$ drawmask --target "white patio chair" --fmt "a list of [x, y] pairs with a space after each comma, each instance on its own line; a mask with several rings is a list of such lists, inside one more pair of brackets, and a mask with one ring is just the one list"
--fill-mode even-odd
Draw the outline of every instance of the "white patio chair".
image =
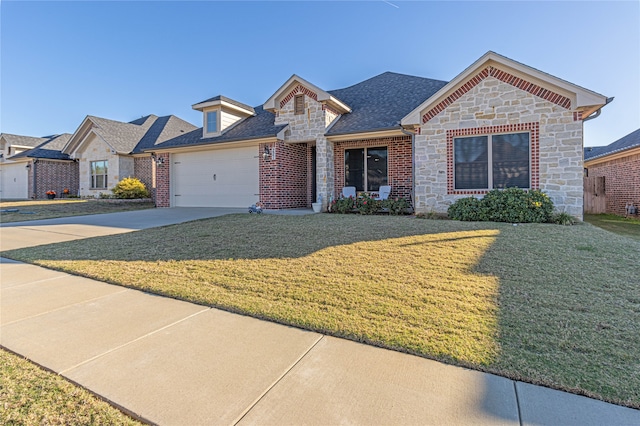
[[374, 198], [377, 200], [387, 200], [391, 192], [391, 186], [386, 185], [384, 186], [380, 186], [377, 197]]
[[356, 187], [354, 186], [346, 186], [348, 187], [343, 187], [342, 192], [342, 194], [344, 198], [348, 198], [351, 197], [355, 199], [356, 197]]

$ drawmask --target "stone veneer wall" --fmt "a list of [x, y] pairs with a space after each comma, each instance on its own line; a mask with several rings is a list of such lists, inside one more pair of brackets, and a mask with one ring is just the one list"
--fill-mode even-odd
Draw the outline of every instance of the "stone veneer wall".
[[287, 208], [310, 207], [308, 189], [308, 156], [310, 152], [306, 143], [286, 144], [281, 141], [273, 144], [261, 144], [259, 149], [260, 153], [264, 152], [265, 145], [275, 153], [275, 158], [270, 157], [266, 159], [260, 156], [259, 161], [260, 171], [259, 175], [260, 193], [260, 200], [266, 209], [282, 209]]
[[[519, 131], [523, 124], [532, 132], [531, 173], [533, 187], [537, 183], [540, 189], [549, 195], [558, 211], [563, 211], [582, 219], [583, 202], [582, 121], [579, 113], [566, 108], [567, 98], [545, 91], [544, 98], [535, 95], [491, 75], [478, 75], [476, 80], [466, 84], [463, 90], [442, 103], [444, 107], [434, 115], [435, 108], [423, 116], [423, 123], [415, 137], [415, 208], [417, 212], [446, 212], [450, 204], [466, 195], [452, 191], [452, 152], [448, 147], [447, 138], [456, 137], [462, 128], [466, 134], [481, 134], [486, 131]], [[518, 78], [517, 86], [526, 87], [526, 82]]]
[[[280, 109], [276, 112], [275, 125], [289, 123], [289, 129], [285, 137], [287, 143], [305, 142], [311, 144], [315, 141], [316, 151], [316, 189], [318, 195], [322, 195], [323, 201], [323, 209], [326, 209], [329, 196], [334, 193], [334, 155], [333, 144], [324, 137], [327, 125], [333, 121], [338, 115], [329, 108], [317, 101], [317, 95], [313, 92], [298, 84], [281, 100], [279, 105]], [[305, 113], [301, 114], [294, 114], [294, 99], [296, 94], [304, 94]], [[307, 201], [311, 196], [311, 191], [307, 190]], [[309, 187], [309, 183], [304, 183]]]
[[596, 164], [588, 167], [588, 177], [594, 177], [605, 176], [606, 212], [625, 216], [626, 212], [625, 208], [628, 202], [633, 202], [636, 207], [640, 207], [640, 153], [631, 155]]
[[134, 176], [142, 182], [150, 193], [151, 197], [155, 200], [155, 178], [154, 174], [155, 170], [155, 163], [150, 155], [143, 157], [134, 157]]
[[411, 200], [412, 184], [412, 157], [411, 136], [402, 136], [374, 139], [370, 139], [335, 142], [335, 181], [334, 185], [335, 189], [334, 197], [339, 197], [345, 184], [345, 175], [344, 158], [346, 149], [372, 147], [379, 147], [386, 146], [388, 149], [388, 183], [393, 188], [390, 197], [401, 197]]
[[[46, 192], [50, 190], [56, 191], [57, 197], [63, 197], [63, 189], [69, 189], [69, 195], [78, 195], [79, 189], [79, 166], [77, 162], [69, 161], [53, 161], [38, 159], [36, 163], [32, 163], [28, 176], [28, 190], [32, 198], [39, 199], [47, 199]], [[35, 169], [36, 182], [35, 193], [33, 184], [34, 170]]]
[[[119, 156], [112, 151], [109, 146], [92, 135], [90, 140], [88, 140], [79, 157], [80, 161], [79, 166], [79, 195], [84, 196], [93, 196], [98, 197], [100, 193], [111, 194], [111, 190], [120, 179], [120, 174], [119, 169], [120, 165]], [[107, 188], [95, 189], [91, 188], [90, 162], [95, 161], [102, 161], [104, 160], [108, 161], [108, 165]]]
[[165, 162], [161, 165], [156, 167], [156, 181], [157, 183], [155, 191], [155, 200], [156, 207], [171, 207], [170, 202], [170, 153], [163, 153], [161, 154], [156, 154], [156, 158], [163, 158]]

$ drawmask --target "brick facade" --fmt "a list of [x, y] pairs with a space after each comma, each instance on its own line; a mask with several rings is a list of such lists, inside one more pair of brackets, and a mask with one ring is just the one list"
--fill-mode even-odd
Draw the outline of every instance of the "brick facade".
[[390, 197], [403, 197], [410, 201], [412, 190], [412, 149], [410, 136], [402, 136], [400, 137], [394, 137], [336, 142], [334, 146], [335, 158], [335, 180], [334, 184], [335, 190], [334, 197], [339, 197], [345, 184], [345, 149], [361, 148], [380, 147], [386, 146], [388, 150], [388, 184], [393, 188]]
[[[273, 155], [265, 159], [261, 154], [259, 161], [259, 169], [260, 201], [264, 204], [264, 208], [275, 209], [310, 207], [309, 199], [308, 172], [308, 156], [310, 152], [306, 143], [288, 144], [279, 142], [271, 144], [267, 144]], [[260, 144], [259, 153], [264, 152], [265, 144]]]
[[[415, 208], [417, 212], [446, 212], [449, 206], [458, 199], [469, 195], [457, 194], [451, 190], [451, 154], [447, 139], [460, 132], [475, 134], [504, 129], [499, 126], [510, 126], [515, 129], [526, 125], [531, 134], [531, 186], [536, 186], [549, 195], [558, 211], [563, 211], [581, 219], [583, 207], [582, 121], [574, 121], [580, 116], [566, 107], [566, 100], [549, 91], [539, 92], [543, 97], [532, 94], [530, 90], [539, 91], [538, 86], [532, 85], [527, 86], [524, 80], [519, 79], [512, 84], [502, 80], [507, 78], [500, 74], [503, 78], [487, 75], [470, 84], [462, 84], [465, 90], [448, 103], [445, 108], [433, 115], [431, 109], [422, 116], [424, 122], [415, 138]], [[521, 86], [531, 89], [525, 91]]]
[[162, 158], [164, 162], [160, 165], [156, 167], [156, 177], [155, 200], [156, 207], [171, 207], [170, 188], [170, 153], [163, 153], [155, 155], [158, 159]]
[[155, 202], [155, 162], [151, 156], [147, 156], [143, 157], [134, 157], [134, 176], [142, 182], [145, 186], [149, 192], [152, 198]]
[[[78, 195], [79, 189], [79, 163], [70, 161], [59, 161], [38, 159], [32, 162], [28, 175], [28, 190], [31, 198], [40, 199], [47, 199], [46, 192], [51, 190], [55, 191], [58, 197], [62, 197], [64, 189], [69, 189], [71, 195]], [[35, 189], [34, 186], [34, 176], [35, 178]]]
[[640, 207], [640, 152], [637, 153], [588, 166], [588, 176], [591, 177], [605, 176], [606, 212], [621, 215], [626, 215], [625, 206], [631, 201], [636, 207]]

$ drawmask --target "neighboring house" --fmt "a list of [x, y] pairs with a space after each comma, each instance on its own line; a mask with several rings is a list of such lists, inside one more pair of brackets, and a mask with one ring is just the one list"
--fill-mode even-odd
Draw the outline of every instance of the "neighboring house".
[[157, 169], [156, 206], [210, 206], [245, 207], [260, 200], [268, 208], [308, 207], [320, 195], [325, 209], [329, 200], [339, 196], [343, 186], [355, 186], [358, 191], [377, 191], [380, 185], [392, 185], [391, 197], [408, 197], [417, 212], [446, 212], [450, 204], [462, 197], [483, 195], [491, 189], [513, 186], [543, 190], [553, 199], [557, 209], [582, 218], [583, 166], [583, 120], [597, 113], [611, 99], [489, 51], [450, 82], [387, 72], [344, 89], [326, 91], [294, 74], [262, 105], [255, 108], [219, 95], [192, 106], [203, 113], [203, 127], [145, 149], [163, 163]]
[[2, 160], [0, 160], [0, 199], [9, 199], [45, 198], [46, 191], [51, 190], [61, 193], [63, 189], [68, 188], [73, 189], [77, 184], [77, 165], [67, 156], [63, 155], [60, 150], [69, 139], [71, 134], [56, 135], [42, 138], [3, 134], [0, 137], [0, 143], [2, 147]]
[[604, 185], [606, 197], [605, 212], [623, 215], [627, 213], [626, 207], [631, 204], [640, 209], [640, 128], [607, 146], [585, 149], [584, 163], [585, 173], [589, 178], [604, 177]]
[[157, 117], [153, 114], [127, 123], [91, 116], [87, 116], [62, 149], [62, 154], [79, 162], [78, 195], [85, 197], [90, 196], [99, 197], [101, 193], [110, 194], [113, 187], [121, 180], [128, 177], [135, 177], [141, 180], [153, 195], [155, 188], [155, 158], [144, 150], [170, 139], [194, 130], [195, 126], [174, 116]]

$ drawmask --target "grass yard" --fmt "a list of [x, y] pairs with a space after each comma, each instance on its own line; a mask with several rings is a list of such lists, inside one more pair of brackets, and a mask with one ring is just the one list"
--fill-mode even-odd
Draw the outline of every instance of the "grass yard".
[[243, 214], [221, 217], [142, 231], [6, 252], [4, 256], [135, 288], [402, 351], [634, 407], [640, 407], [640, 297], [639, 273], [640, 243], [587, 224], [566, 227], [546, 224], [519, 225], [431, 220], [402, 217], [339, 215], [284, 216]]
[[110, 213], [153, 208], [156, 206], [151, 202], [118, 202], [118, 200], [111, 200], [108, 202], [101, 200], [75, 199], [55, 199], [53, 200], [13, 201], [0, 202], [0, 210], [12, 210], [16, 209], [19, 211], [13, 212], [0, 212], [0, 222], [4, 223], [34, 220], [83, 215]]
[[611, 214], [584, 215], [584, 221], [611, 232], [629, 237], [640, 241], [640, 219], [636, 218], [627, 218]]
[[104, 424], [137, 425], [143, 424], [134, 420], [87, 391], [67, 381], [59, 375], [46, 371], [23, 358], [0, 348], [0, 424], [7, 425], [85, 425]]

